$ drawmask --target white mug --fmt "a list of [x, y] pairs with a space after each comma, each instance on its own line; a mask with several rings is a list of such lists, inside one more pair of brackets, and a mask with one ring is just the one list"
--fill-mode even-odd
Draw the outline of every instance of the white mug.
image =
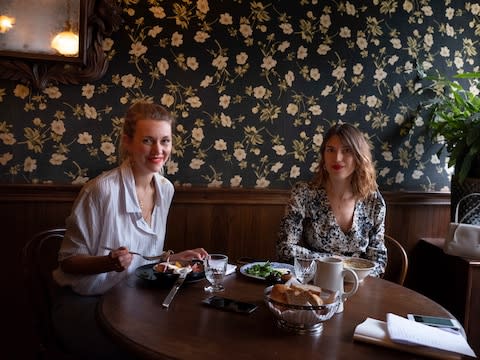
[[[359, 282], [356, 274], [352, 269], [344, 268], [342, 259], [335, 257], [325, 257], [316, 260], [317, 264], [317, 268], [314, 281], [314, 284], [323, 288], [334, 291], [338, 291], [341, 298], [341, 301], [337, 313], [343, 312], [344, 307], [343, 302], [357, 291]], [[344, 291], [344, 277], [349, 273], [349, 278], [353, 279], [352, 284], [353, 286], [351, 290], [347, 292]]]

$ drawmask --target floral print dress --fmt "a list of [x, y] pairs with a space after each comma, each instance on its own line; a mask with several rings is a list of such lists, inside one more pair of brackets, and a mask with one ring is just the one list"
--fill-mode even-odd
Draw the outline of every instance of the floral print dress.
[[286, 208], [286, 213], [281, 221], [279, 235], [277, 243], [277, 255], [280, 261], [293, 262], [294, 255], [310, 255], [317, 258], [327, 255], [354, 256], [368, 259], [375, 262], [375, 267], [372, 272], [371, 276], [379, 276], [384, 273], [387, 259], [387, 252], [384, 242], [384, 225], [386, 213], [386, 206], [383, 198], [379, 192], [374, 193], [366, 199], [357, 201], [355, 205], [352, 226], [348, 232], [344, 233], [337, 222], [324, 188], [305, 182], [299, 182], [292, 189], [290, 200]]

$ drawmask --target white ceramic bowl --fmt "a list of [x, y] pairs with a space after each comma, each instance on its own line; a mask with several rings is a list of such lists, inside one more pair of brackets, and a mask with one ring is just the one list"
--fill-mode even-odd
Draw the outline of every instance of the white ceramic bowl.
[[[352, 269], [357, 275], [359, 282], [361, 282], [370, 274], [374, 267], [374, 263], [371, 261], [366, 259], [354, 257], [348, 257], [343, 259], [344, 267], [347, 268]], [[349, 279], [348, 273], [345, 279], [348, 282], [353, 282], [353, 278], [351, 275]]]
[[330, 299], [334, 298], [333, 302], [322, 305], [309, 306], [295, 305], [287, 304], [273, 300], [270, 295], [273, 286], [268, 286], [264, 292], [264, 300], [268, 308], [275, 318], [279, 327], [300, 334], [319, 334], [323, 329], [323, 323], [332, 317], [337, 310], [340, 303], [340, 297], [332, 291], [328, 290], [322, 290], [320, 297], [323, 299]]

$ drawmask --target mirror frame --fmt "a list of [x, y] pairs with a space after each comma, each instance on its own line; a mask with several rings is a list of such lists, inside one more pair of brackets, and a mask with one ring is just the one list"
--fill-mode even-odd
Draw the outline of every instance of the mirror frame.
[[104, 38], [117, 31], [122, 23], [121, 8], [116, 0], [80, 0], [80, 16], [81, 20], [80, 29], [80, 49], [78, 57], [55, 56], [50, 55], [29, 53], [27, 54], [4, 51], [0, 51], [0, 78], [23, 82], [41, 90], [51, 83], [72, 84], [79, 84], [100, 79], [106, 72], [108, 68], [108, 58], [102, 47]]
[[[76, 0], [76, 12], [80, 16], [75, 20], [78, 25], [77, 29], [79, 36], [79, 52], [74, 56], [66, 56], [62, 55], [49, 46], [50, 42], [46, 41], [48, 48], [41, 52], [36, 52], [27, 48], [23, 51], [15, 50], [15, 45], [19, 44], [12, 44], [10, 48], [10, 42], [5, 43], [4, 48], [0, 47], [0, 57], [18, 58], [34, 60], [46, 60], [64, 62], [73, 62], [85, 65], [86, 63], [85, 49], [86, 45], [87, 23], [87, 17], [91, 14], [87, 14], [87, 4], [85, 0]], [[15, 14], [17, 12], [22, 12], [21, 5], [22, 4], [16, 5], [15, 0], [13, 0], [11, 6], [12, 6], [7, 13]], [[51, 5], [47, 3], [43, 6], [52, 6], [49, 11], [54, 12], [58, 6], [62, 6], [62, 4], [55, 3]], [[36, 32], [46, 32], [51, 35], [52, 31], [53, 30], [46, 27]], [[34, 13], [29, 13], [28, 16], [35, 16]], [[16, 23], [12, 30], [14, 30], [18, 26]], [[14, 39], [9, 41], [12, 42], [16, 40]], [[0, 39], [2, 36], [0, 33]]]

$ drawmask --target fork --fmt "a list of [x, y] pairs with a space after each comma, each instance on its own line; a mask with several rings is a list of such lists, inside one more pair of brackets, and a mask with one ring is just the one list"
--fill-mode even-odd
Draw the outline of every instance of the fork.
[[[149, 256], [144, 255], [137, 252], [131, 251], [129, 251], [130, 254], [135, 255], [141, 256], [144, 259], [150, 261], [162, 259], [163, 255]], [[103, 249], [111, 251], [117, 250], [109, 247], [103, 247]]]

